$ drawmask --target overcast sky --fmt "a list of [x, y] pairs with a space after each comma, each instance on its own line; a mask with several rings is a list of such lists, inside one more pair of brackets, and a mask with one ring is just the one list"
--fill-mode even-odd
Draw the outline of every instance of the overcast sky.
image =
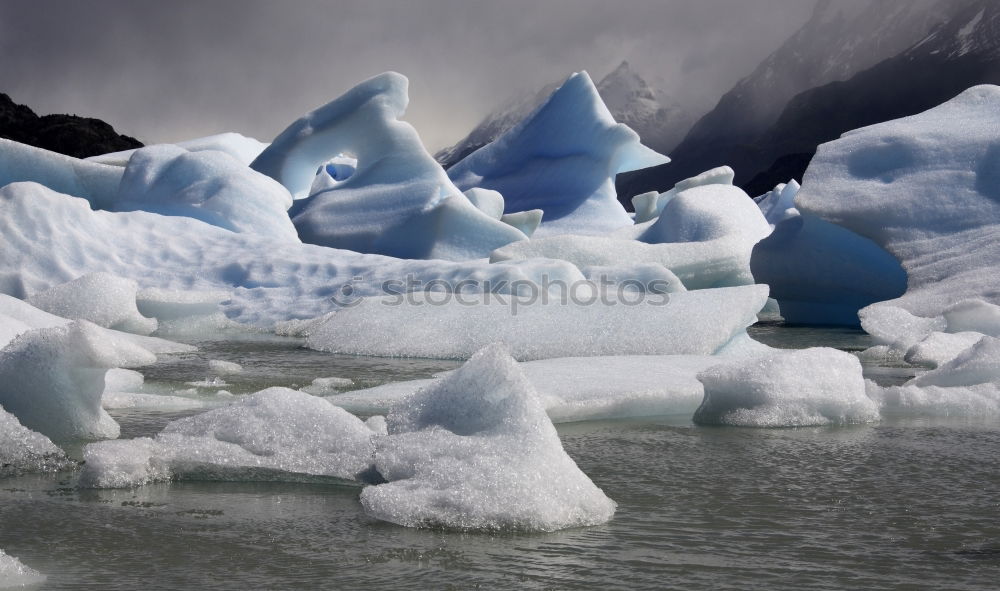
[[285, 1], [187, 0], [0, 0], [0, 90], [41, 113], [65, 112], [98, 117], [147, 143], [181, 140], [233, 130], [267, 141], [300, 115], [332, 99], [361, 80], [391, 69], [410, 77], [410, 106], [406, 116], [433, 152], [462, 138], [481, 118], [516, 92], [536, 89], [584, 68], [597, 80], [626, 58], [639, 73], [683, 101], [709, 106], [808, 19], [814, 0], [425, 0], [289, 0]]

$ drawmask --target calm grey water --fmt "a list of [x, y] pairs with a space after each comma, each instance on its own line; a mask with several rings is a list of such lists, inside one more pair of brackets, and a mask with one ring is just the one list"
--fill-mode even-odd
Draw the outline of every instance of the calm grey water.
[[[319, 482], [308, 484], [182, 482], [122, 491], [83, 491], [73, 488], [73, 473], [0, 479], [0, 548], [50, 576], [44, 589], [309, 589], [628, 588], [651, 589], [996, 589], [1000, 576], [1000, 427], [988, 420], [892, 420], [871, 426], [766, 430], [694, 427], [687, 418], [652, 418], [647, 420], [573, 424], [559, 427], [565, 448], [581, 467], [620, 507], [607, 525], [545, 534], [490, 535], [408, 529], [372, 520], [361, 511], [356, 489]], [[225, 359], [243, 362], [248, 372], [228, 379], [234, 393], [271, 385], [307, 384], [314, 377], [334, 375], [354, 378], [360, 386], [432, 374], [456, 366], [454, 362], [349, 358], [308, 352], [283, 342], [207, 345], [196, 355], [183, 356], [144, 372], [150, 381], [179, 382], [203, 378], [205, 359]], [[755, 327], [756, 337], [777, 346], [831, 345], [850, 350], [867, 347], [865, 337], [854, 331]], [[152, 434], [178, 414], [118, 413], [126, 436]], [[890, 381], [902, 380], [908, 369], [868, 367], [869, 373]]]

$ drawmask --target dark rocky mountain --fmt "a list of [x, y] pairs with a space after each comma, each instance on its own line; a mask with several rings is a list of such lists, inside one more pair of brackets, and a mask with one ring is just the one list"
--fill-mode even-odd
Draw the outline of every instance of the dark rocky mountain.
[[[935, 28], [927, 37], [899, 55], [884, 61], [846, 81], [836, 82], [801, 93], [788, 104], [775, 124], [758, 140], [762, 155], [782, 155], [742, 185], [751, 194], [760, 194], [791, 178], [800, 179], [818, 145], [837, 138], [844, 132], [861, 127], [922, 112], [950, 99], [972, 86], [985, 83], [1000, 84], [1000, 4], [992, 0], [979, 0], [966, 4], [945, 23]], [[766, 161], [757, 159], [758, 166]]]
[[[599, 94], [616, 120], [629, 126], [639, 134], [644, 144], [662, 153], [667, 153], [678, 143], [691, 124], [692, 119], [680, 106], [664, 93], [654, 88], [636, 72], [627, 61], [623, 61], [620, 65], [596, 84]], [[526, 94], [513, 98], [489, 115], [460, 142], [435, 154], [437, 161], [448, 168], [479, 148], [491, 142], [529, 116], [560, 86], [557, 82], [547, 85], [535, 94]]]
[[26, 106], [17, 104], [6, 94], [0, 93], [0, 137], [52, 151], [80, 158], [141, 147], [144, 145], [134, 138], [117, 133], [112, 126], [102, 120], [71, 115], [56, 114], [39, 116]]
[[[651, 190], [667, 190], [677, 181], [726, 163], [736, 170], [736, 184], [747, 187], [756, 176], [773, 165], [776, 171], [801, 171], [815, 149], [815, 145], [797, 142], [780, 148], [764, 143], [764, 138], [771, 136], [793, 100], [801, 93], [839, 81], [845, 81], [885, 60], [895, 57], [926, 38], [931, 30], [956, 19], [974, 0], [885, 0], [834, 2], [824, 0], [819, 2], [810, 20], [745, 78], [721, 98], [717, 106], [697, 122], [684, 139], [670, 154], [673, 162], [668, 165], [620, 176], [618, 184], [619, 193], [626, 200], [632, 195]], [[842, 116], [842, 120], [853, 120], [853, 116]], [[818, 126], [826, 122], [811, 122]]]

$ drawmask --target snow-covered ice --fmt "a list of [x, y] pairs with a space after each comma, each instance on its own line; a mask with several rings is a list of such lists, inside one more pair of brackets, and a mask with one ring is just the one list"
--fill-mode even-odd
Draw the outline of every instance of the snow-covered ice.
[[477, 187], [499, 191], [503, 196], [507, 213], [540, 208], [544, 213], [537, 235], [556, 233], [604, 233], [633, 223], [617, 199], [614, 184], [616, 174], [666, 163], [669, 159], [642, 145], [637, 134], [626, 126], [615, 122], [586, 71], [572, 75], [531, 115], [491, 143], [474, 152], [450, 168], [448, 174], [462, 191]]
[[284, 187], [274, 180], [249, 168], [226, 153], [212, 150], [192, 152], [170, 144], [139, 149], [131, 157], [126, 168], [113, 206], [106, 208], [116, 211], [142, 210], [165, 215], [190, 217], [235, 232], [257, 234], [278, 242], [300, 242], [287, 212], [292, 204], [292, 197]]
[[0, 187], [16, 182], [37, 182], [45, 185], [58, 192], [69, 194], [86, 199], [96, 208], [104, 208], [114, 201], [123, 173], [123, 168], [83, 160], [0, 138]]
[[704, 401], [694, 414], [694, 423], [760, 427], [785, 427], [861, 423], [879, 421], [878, 406], [868, 397], [860, 363], [854, 355], [828, 348], [811, 348], [797, 351], [775, 350], [765, 355], [753, 356], [721, 364], [706, 370], [697, 376], [706, 389]]
[[[219, 303], [218, 309], [235, 321], [268, 329], [277, 321], [318, 317], [359, 296], [381, 294], [384, 282], [412, 280], [425, 284], [438, 279], [454, 285], [468, 279], [491, 280], [496, 284], [546, 275], [553, 278], [566, 277], [568, 264], [555, 261], [492, 265], [482, 261], [461, 262], [406, 260], [321, 247], [316, 245], [273, 242], [264, 237], [233, 233], [190, 218], [141, 212], [93, 211], [85, 200], [62, 195], [35, 183], [19, 183], [0, 188], [0, 288], [1, 292], [23, 297], [92, 272], [102, 271], [137, 281], [141, 288], [138, 297], [141, 312], [160, 315], [142, 304], [184, 302], [171, 294], [182, 292], [225, 292], [229, 297], [199, 303], [209, 306]], [[160, 290], [150, 297], [151, 287]]]
[[608, 521], [614, 515], [615, 505], [578, 467], [566, 453], [532, 385], [501, 346], [490, 346], [477, 353], [468, 363], [441, 380], [408, 398], [387, 416], [388, 436], [376, 439], [375, 468], [388, 483], [366, 487], [361, 494], [361, 503], [370, 516], [411, 527], [445, 527], [458, 529], [551, 531], [568, 527], [594, 525]]
[[[266, 148], [267, 144], [235, 132], [227, 132], [219, 134], [177, 142], [172, 145], [182, 148], [190, 152], [213, 151], [223, 152], [234, 158], [243, 165], [247, 166]], [[138, 150], [127, 150], [85, 158], [86, 161], [123, 167], [127, 165], [131, 156]]]

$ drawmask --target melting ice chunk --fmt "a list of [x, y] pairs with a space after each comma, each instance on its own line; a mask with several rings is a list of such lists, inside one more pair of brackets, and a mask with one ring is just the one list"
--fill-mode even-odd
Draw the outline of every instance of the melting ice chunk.
[[0, 548], [0, 589], [10, 589], [42, 584], [46, 581], [47, 577], [35, 570], [23, 564], [15, 557], [8, 555]]
[[80, 486], [103, 488], [131, 487], [174, 478], [205, 479], [294, 479], [294, 475], [322, 476], [350, 480], [371, 467], [373, 432], [359, 419], [319, 398], [297, 391], [284, 388], [270, 388], [245, 397], [228, 406], [172, 422], [157, 437], [117, 441], [106, 441], [88, 445], [84, 452], [85, 466], [80, 478]]
[[80, 438], [113, 438], [119, 435], [119, 425], [101, 408], [101, 400], [105, 387], [105, 373], [108, 368], [139, 366], [155, 362], [155, 355], [86, 321], [78, 321], [68, 325], [34, 330], [21, 335], [0, 352], [0, 405], [16, 416], [24, 426], [57, 440]]
[[15, 416], [0, 408], [0, 477], [30, 472], [44, 472], [64, 468], [70, 465], [61, 449], [54, 445], [47, 437], [24, 427]]
[[705, 385], [705, 399], [693, 417], [696, 423], [760, 427], [783, 427], [874, 422], [879, 419], [878, 406], [867, 396], [860, 363], [854, 355], [828, 348], [812, 348], [792, 352], [777, 351], [716, 366], [701, 373], [698, 378]]
[[510, 529], [550, 531], [568, 527], [599, 524], [611, 519], [616, 506], [577, 466], [565, 451], [533, 388], [514, 360], [499, 346], [490, 346], [479, 352], [464, 366], [399, 404], [387, 417], [388, 436], [376, 440], [375, 468], [389, 483], [366, 487], [360, 497], [366, 511], [377, 518], [407, 526], [497, 530]]

